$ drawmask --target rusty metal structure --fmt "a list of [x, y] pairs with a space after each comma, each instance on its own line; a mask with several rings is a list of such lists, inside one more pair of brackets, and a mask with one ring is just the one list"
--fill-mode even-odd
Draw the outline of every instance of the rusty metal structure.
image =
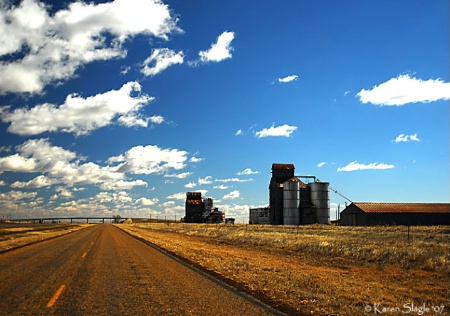
[[344, 209], [340, 214], [340, 225], [345, 226], [360, 226], [383, 225], [450, 225], [450, 203], [386, 203], [364, 202], [353, 202]]
[[225, 213], [220, 211], [214, 207], [213, 198], [208, 198], [202, 199], [201, 192], [187, 192], [186, 195], [185, 212], [185, 216], [182, 220], [187, 223], [223, 223], [225, 219]]
[[184, 221], [190, 223], [197, 223], [202, 222], [202, 217], [204, 209], [203, 201], [202, 200], [201, 193], [199, 192], [187, 192], [186, 195], [185, 212], [185, 216]]

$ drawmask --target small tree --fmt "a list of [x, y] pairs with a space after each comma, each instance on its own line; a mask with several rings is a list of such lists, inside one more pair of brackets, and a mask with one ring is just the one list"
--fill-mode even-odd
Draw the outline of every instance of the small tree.
[[113, 222], [114, 223], [120, 223], [121, 217], [120, 215], [114, 215], [112, 216]]

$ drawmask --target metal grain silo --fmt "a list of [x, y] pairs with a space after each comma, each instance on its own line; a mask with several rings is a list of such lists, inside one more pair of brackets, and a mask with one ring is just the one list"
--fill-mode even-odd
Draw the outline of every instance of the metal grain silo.
[[300, 221], [300, 212], [299, 208], [300, 204], [300, 183], [298, 178], [295, 177], [283, 183], [283, 221], [284, 225], [299, 225]]
[[330, 191], [328, 182], [314, 182], [309, 184], [311, 191], [311, 202], [314, 206], [316, 211], [316, 222], [320, 224], [330, 224]]
[[209, 213], [210, 212], [213, 210], [214, 206], [213, 199], [211, 198], [206, 198], [205, 197], [204, 202], [205, 211]]

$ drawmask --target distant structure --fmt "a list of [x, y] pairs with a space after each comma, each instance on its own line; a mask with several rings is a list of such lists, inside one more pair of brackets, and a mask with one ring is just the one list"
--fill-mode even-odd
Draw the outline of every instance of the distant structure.
[[249, 223], [252, 224], [269, 224], [269, 207], [263, 207], [259, 208], [250, 208]]
[[213, 198], [208, 198], [202, 199], [201, 192], [187, 192], [186, 195], [185, 212], [185, 216], [182, 220], [187, 223], [223, 223], [225, 218], [225, 213], [220, 211], [214, 207]]
[[272, 164], [272, 177], [269, 186], [269, 223], [278, 225], [283, 224], [283, 183], [294, 177], [295, 168], [293, 164]]
[[359, 226], [382, 225], [450, 225], [450, 203], [379, 203], [357, 202], [353, 202], [340, 213], [340, 225], [345, 226]]
[[[320, 182], [315, 176], [295, 176], [295, 168], [293, 164], [284, 164], [274, 163], [272, 166], [272, 177], [269, 186], [269, 224], [278, 225], [300, 225], [317, 223], [326, 224], [330, 224], [330, 204], [329, 196], [330, 188], [328, 182]], [[305, 183], [299, 178], [310, 178], [314, 181], [310, 183]], [[260, 220], [257, 218], [256, 223]]]

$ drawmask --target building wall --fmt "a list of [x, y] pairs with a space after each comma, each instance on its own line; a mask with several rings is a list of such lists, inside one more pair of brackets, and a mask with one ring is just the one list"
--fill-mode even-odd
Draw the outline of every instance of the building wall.
[[450, 213], [367, 213], [367, 225], [450, 225]]
[[186, 211], [185, 222], [190, 223], [201, 223], [202, 221], [202, 216], [204, 208], [203, 207], [203, 203], [199, 204], [186, 204]]
[[450, 225], [450, 213], [434, 213], [430, 212], [424, 213], [408, 213], [404, 212], [400, 213], [390, 212], [392, 213], [382, 212], [375, 212], [367, 213], [352, 204], [340, 213], [340, 225], [345, 226], [359, 226], [382, 225]]
[[249, 223], [252, 224], [268, 224], [270, 223], [269, 219], [269, 215], [270, 211], [269, 212], [269, 207], [265, 207], [263, 208], [256, 208], [250, 209], [250, 214]]
[[367, 224], [367, 218], [366, 216], [367, 214], [353, 204], [351, 204], [345, 208], [340, 214], [340, 225], [343, 226], [366, 226]]

